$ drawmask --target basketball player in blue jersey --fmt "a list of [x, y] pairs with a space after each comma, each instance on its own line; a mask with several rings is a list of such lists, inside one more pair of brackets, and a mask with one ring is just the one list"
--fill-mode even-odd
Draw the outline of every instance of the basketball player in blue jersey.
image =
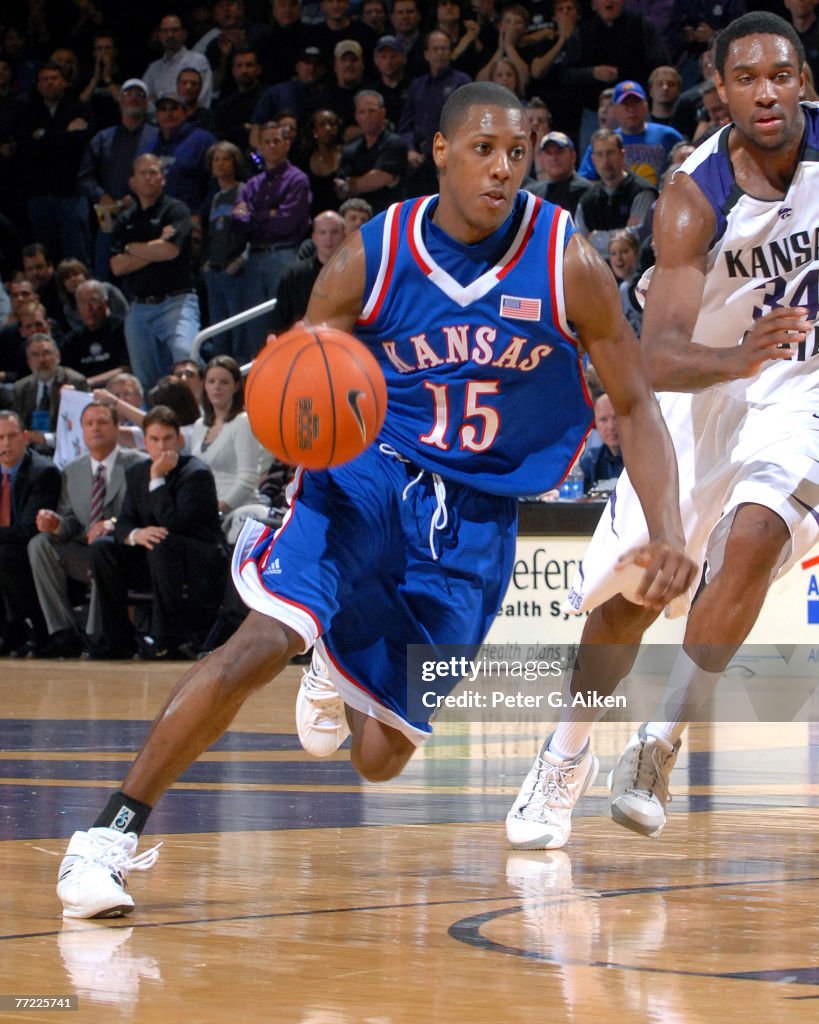
[[[701, 566], [707, 564], [707, 581], [690, 610], [682, 648], [670, 672], [659, 721], [645, 722], [631, 739], [609, 779], [612, 818], [640, 835], [657, 836], [665, 826], [670, 777], [687, 721], [707, 700], [731, 659], [756, 622], [771, 581], [789, 571], [819, 540], [819, 345], [814, 327], [819, 308], [819, 107], [804, 103], [804, 49], [791, 24], [760, 11], [735, 20], [717, 38], [715, 54], [717, 88], [734, 121], [693, 153], [663, 191], [653, 223], [658, 258], [648, 288], [641, 339], [646, 360], [660, 402], [677, 454], [687, 550]], [[642, 633], [658, 615], [633, 592], [630, 568], [615, 574], [618, 555], [646, 536], [646, 523], [627, 471], [598, 525], [569, 598], [573, 611], [592, 610], [582, 637], [590, 646], [574, 674], [573, 692], [610, 693], [631, 668]], [[557, 848], [568, 839], [575, 793], [545, 800], [538, 795], [563, 764], [589, 757], [591, 722], [567, 713], [535, 762], [508, 817], [507, 832], [514, 847]], [[685, 614], [693, 598], [693, 591], [669, 604], [669, 614]]]
[[[251, 611], [233, 639], [195, 666], [178, 683], [121, 787], [91, 829], [74, 833], [60, 870], [58, 892], [67, 917], [117, 916], [134, 907], [123, 885], [127, 871], [151, 866], [157, 850], [135, 855], [137, 840], [152, 807], [179, 774], [224, 732], [246, 698], [277, 675], [293, 656], [318, 645], [322, 662], [302, 686], [297, 709], [299, 734], [307, 750], [327, 755], [352, 731], [352, 764], [368, 780], [386, 780], [398, 774], [431, 728], [407, 707], [407, 644], [480, 644], [505, 594], [514, 558], [517, 495], [539, 493], [560, 484], [592, 424], [582, 380], [579, 344], [591, 355], [617, 413], [625, 459], [644, 503], [650, 537], [623, 558], [623, 565], [640, 566], [639, 600], [657, 610], [690, 587], [695, 569], [683, 549], [673, 448], [645, 376], [638, 346], [622, 314], [611, 271], [573, 230], [567, 214], [519, 189], [529, 160], [527, 121], [517, 97], [495, 84], [475, 83], [455, 91], [446, 103], [432, 150], [440, 175], [440, 196], [398, 205], [349, 238], [323, 269], [309, 302], [307, 320], [355, 332], [377, 356], [387, 379], [389, 407], [382, 434], [370, 448], [346, 466], [297, 474], [289, 514], [277, 534], [251, 523], [237, 543], [233, 577]], [[585, 761], [575, 783], [582, 788], [591, 782]]]

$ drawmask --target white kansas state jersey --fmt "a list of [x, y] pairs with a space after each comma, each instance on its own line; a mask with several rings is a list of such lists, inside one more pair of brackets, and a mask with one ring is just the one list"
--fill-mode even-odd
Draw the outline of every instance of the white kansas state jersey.
[[[709, 201], [716, 215], [716, 232], [710, 249], [702, 305], [691, 340], [712, 347], [737, 346], [758, 317], [783, 306], [806, 306], [808, 321], [819, 318], [819, 105], [803, 104], [806, 126], [798, 168], [783, 199], [758, 199], [741, 190], [734, 177], [728, 151], [729, 125], [697, 149], [680, 168], [691, 177]], [[715, 386], [754, 404], [817, 402], [819, 383], [819, 342], [815, 328], [789, 361], [771, 361], [754, 377]]]

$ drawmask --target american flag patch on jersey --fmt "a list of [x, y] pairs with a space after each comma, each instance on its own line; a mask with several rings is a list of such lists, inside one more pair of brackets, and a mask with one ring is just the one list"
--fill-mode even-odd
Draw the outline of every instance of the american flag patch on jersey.
[[541, 300], [503, 295], [500, 302], [500, 316], [507, 318], [530, 321], [538, 321], [541, 316]]

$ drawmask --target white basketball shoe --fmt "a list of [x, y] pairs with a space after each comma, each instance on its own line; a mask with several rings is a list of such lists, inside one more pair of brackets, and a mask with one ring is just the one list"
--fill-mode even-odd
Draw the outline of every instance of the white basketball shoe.
[[670, 802], [669, 777], [680, 749], [680, 740], [672, 747], [668, 742], [647, 734], [645, 722], [631, 739], [608, 778], [608, 786], [611, 792], [610, 812], [613, 820], [624, 827], [649, 837], [659, 836], [666, 823], [666, 805]]
[[310, 667], [304, 670], [296, 704], [296, 721], [298, 735], [303, 749], [317, 757], [327, 757], [336, 751], [350, 734], [343, 701], [329, 677], [327, 666], [314, 647]]
[[591, 786], [596, 778], [599, 766], [598, 760], [590, 751], [589, 745], [573, 759], [561, 760], [548, 751], [550, 735], [535, 760], [506, 819], [507, 838], [511, 846], [517, 849], [556, 849], [565, 845], [571, 833], [571, 814], [576, 803]]
[[126, 891], [126, 876], [130, 870], [148, 870], [157, 860], [162, 843], [134, 857], [139, 838], [133, 833], [123, 833], [107, 827], [97, 827], [75, 832], [60, 866], [56, 893], [63, 904], [63, 917], [68, 918], [104, 918], [124, 916], [134, 909], [134, 900]]

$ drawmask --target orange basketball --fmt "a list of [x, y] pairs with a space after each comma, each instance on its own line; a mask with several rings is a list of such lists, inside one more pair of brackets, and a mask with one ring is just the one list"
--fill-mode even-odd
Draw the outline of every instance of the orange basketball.
[[299, 325], [269, 342], [254, 361], [245, 383], [245, 403], [253, 434], [272, 454], [285, 463], [319, 469], [342, 464], [354, 458], [373, 442], [383, 423], [387, 405], [386, 385], [378, 363], [364, 345], [352, 336], [338, 329]]

